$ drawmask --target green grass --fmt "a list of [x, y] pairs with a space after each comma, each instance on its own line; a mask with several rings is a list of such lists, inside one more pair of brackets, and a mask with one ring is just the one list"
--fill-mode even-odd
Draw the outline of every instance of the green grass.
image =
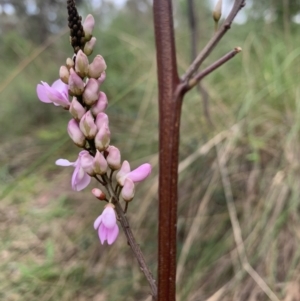
[[[300, 153], [299, 132], [300, 96], [299, 83], [300, 47], [295, 34], [290, 40], [266, 26], [258, 30], [249, 25], [235, 26], [211, 57], [216, 58], [239, 44], [244, 50], [237, 57], [208, 77], [203, 84], [209, 95], [209, 109], [215, 128], [211, 129], [204, 116], [201, 98], [195, 90], [184, 99], [182, 116], [180, 158], [185, 164], [180, 174], [178, 225], [178, 268], [181, 272], [178, 284], [178, 300], [205, 300], [226, 284], [219, 300], [269, 300], [248, 274], [243, 271], [239, 261], [216, 159], [215, 147], [209, 142], [224, 131], [224, 138], [217, 142], [226, 158], [231, 186], [249, 262], [281, 300], [288, 300], [299, 286], [297, 282], [300, 255], [299, 251]], [[55, 161], [59, 157], [75, 160], [78, 150], [66, 137], [66, 125], [70, 115], [57, 107], [40, 103], [35, 94], [35, 86], [41, 79], [50, 82], [56, 79], [58, 68], [71, 53], [66, 41], [67, 35], [57, 38], [54, 43], [22, 69], [22, 62], [34, 53], [35, 46], [12, 35], [5, 40], [7, 49], [14, 49], [18, 55], [7, 56], [10, 65], [0, 72], [7, 78], [16, 71], [16, 77], [0, 89], [1, 107], [1, 128], [0, 177], [1, 181], [0, 226], [3, 234], [0, 245], [0, 300], [22, 300], [35, 301], [66, 300], [147, 300], [149, 288], [130, 251], [122, 233], [114, 246], [101, 246], [92, 225], [95, 218], [101, 213], [103, 205], [92, 197], [88, 190], [78, 193], [71, 192], [70, 181], [72, 169], [53, 166]], [[129, 220], [152, 271], [156, 274], [157, 238], [157, 182], [158, 117], [155, 54], [151, 32], [144, 24], [137, 32], [131, 27], [124, 33], [124, 25], [133, 25], [127, 19], [116, 19], [108, 29], [96, 32], [100, 43], [95, 53], [102, 53], [108, 64], [107, 78], [102, 90], [108, 95], [110, 105], [108, 109], [113, 143], [122, 149], [122, 156], [134, 165], [150, 160], [154, 167], [152, 177], [138, 186], [136, 198], [129, 207]], [[177, 37], [180, 69], [184, 70], [188, 65], [188, 34], [180, 29]], [[205, 145], [206, 149], [198, 156], [196, 151]], [[183, 161], [194, 153], [194, 160]]]

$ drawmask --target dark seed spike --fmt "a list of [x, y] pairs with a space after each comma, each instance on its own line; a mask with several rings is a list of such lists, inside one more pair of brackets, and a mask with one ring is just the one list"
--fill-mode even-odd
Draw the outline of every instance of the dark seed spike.
[[76, 7], [75, 0], [67, 0], [68, 20], [68, 25], [70, 29], [71, 44], [74, 49], [74, 53], [77, 53], [79, 50], [84, 48], [85, 42], [84, 36], [85, 36], [82, 24], [81, 23], [82, 17], [80, 16], [79, 15]]

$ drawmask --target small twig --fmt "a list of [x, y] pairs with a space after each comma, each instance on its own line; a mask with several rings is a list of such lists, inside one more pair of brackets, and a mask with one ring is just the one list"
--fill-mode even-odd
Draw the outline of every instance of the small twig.
[[105, 187], [106, 187], [106, 183], [100, 179], [96, 174], [95, 176], [94, 176], [97, 181], [102, 185]]
[[237, 215], [236, 209], [233, 198], [231, 186], [226, 165], [223, 158], [221, 158], [220, 152], [219, 145], [216, 145], [217, 157], [223, 185], [227, 206], [229, 213], [230, 219], [232, 226], [234, 238], [236, 245], [238, 254], [243, 268], [264, 292], [272, 301], [280, 301], [276, 295], [267, 284], [261, 277], [253, 268], [250, 264], [247, 257], [240, 226]]
[[243, 50], [239, 47], [236, 47], [231, 51], [215, 62], [203, 70], [198, 73], [192, 78], [188, 81], [185, 92], [191, 89], [195, 86], [205, 77], [234, 57], [237, 54]]
[[[197, 55], [197, 48], [199, 37], [198, 24], [198, 20], [195, 13], [196, 11], [195, 7], [194, 0], [188, 0], [188, 14], [189, 26], [191, 34], [191, 61], [193, 62]], [[207, 91], [201, 83], [200, 81], [197, 86], [199, 93], [200, 94], [202, 98], [203, 108], [204, 115], [209, 125], [213, 125], [210, 114], [209, 109], [209, 96]]]
[[[153, 300], [157, 300], [157, 288], [156, 281], [153, 277], [152, 273], [151, 273], [149, 268], [146, 263], [144, 256], [132, 232], [127, 218], [125, 214], [117, 196], [114, 189], [113, 190], [112, 184], [109, 180], [107, 175], [102, 176], [106, 181], [108, 183], [107, 188], [108, 192], [113, 198], [113, 202], [115, 206], [115, 209], [124, 232], [127, 239], [128, 244], [131, 248], [139, 264], [141, 270], [144, 274], [150, 286]], [[126, 211], [126, 206], [125, 209]]]
[[186, 72], [181, 78], [183, 82], [184, 82], [188, 81], [200, 66], [202, 63], [216, 46], [228, 30], [230, 29], [232, 22], [239, 11], [245, 4], [245, 0], [235, 0], [233, 7], [230, 13], [222, 25], [203, 49], [198, 55], [197, 57], [189, 67]]
[[128, 204], [130, 203], [127, 202], [125, 203], [124, 214], [126, 214], [128, 209]]

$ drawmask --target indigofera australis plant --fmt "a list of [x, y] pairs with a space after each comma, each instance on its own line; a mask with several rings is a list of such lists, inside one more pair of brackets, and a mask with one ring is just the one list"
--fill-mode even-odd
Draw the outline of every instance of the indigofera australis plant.
[[105, 92], [100, 91], [101, 85], [106, 78], [106, 64], [104, 58], [98, 54], [90, 62], [89, 57], [93, 52], [96, 41], [93, 32], [95, 21], [92, 15], [88, 15], [83, 22], [78, 13], [74, 0], [67, 0], [68, 16], [68, 24], [70, 28], [70, 42], [74, 50], [73, 58], [67, 58], [65, 65], [61, 66], [59, 72], [59, 78], [51, 86], [44, 82], [37, 85], [37, 95], [42, 102], [51, 103], [69, 111], [71, 118], [67, 127], [68, 134], [74, 143], [81, 149], [75, 162], [71, 162], [65, 159], [56, 160], [56, 164], [62, 166], [70, 166], [74, 168], [71, 185], [74, 190], [79, 191], [87, 187], [93, 177], [99, 182], [100, 188], [93, 188], [92, 193], [96, 198], [107, 203], [103, 212], [95, 220], [94, 227], [98, 232], [101, 243], [113, 244], [119, 233], [118, 221], [126, 236], [129, 245], [140, 266], [141, 270], [149, 283], [153, 300], [166, 301], [174, 301], [176, 297], [176, 247], [178, 160], [180, 118], [183, 99], [185, 94], [194, 87], [206, 76], [228, 61], [241, 51], [241, 47], [236, 47], [203, 70], [198, 71], [204, 61], [230, 28], [233, 20], [239, 11], [245, 4], [246, 0], [235, 0], [227, 18], [219, 25], [222, 13], [222, 0], [218, 1], [213, 13], [213, 18], [216, 25], [214, 34], [183, 75], [179, 77], [177, 66], [171, 0], [154, 0], [153, 5], [157, 61], [159, 96], [159, 207], [158, 270], [158, 286], [146, 263], [142, 252], [132, 233], [126, 214], [129, 202], [135, 197], [135, 184], [147, 178], [151, 172], [151, 165], [146, 163], [131, 171], [128, 161], [121, 161], [121, 151], [115, 146], [110, 145], [109, 117], [105, 112], [108, 102]]

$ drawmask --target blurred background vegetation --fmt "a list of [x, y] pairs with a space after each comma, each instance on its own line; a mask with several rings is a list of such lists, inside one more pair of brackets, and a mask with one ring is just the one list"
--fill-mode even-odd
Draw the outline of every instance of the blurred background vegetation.
[[[203, 111], [203, 101], [196, 89], [185, 98], [181, 125], [179, 210], [178, 229], [178, 300], [242, 301], [270, 300], [243, 269], [239, 261], [217, 162], [215, 146], [218, 145], [227, 167], [231, 186], [249, 262], [282, 301], [300, 300], [299, 264], [300, 254], [300, 180], [300, 87], [299, 83], [300, 59], [300, 2], [290, 0], [247, 1], [247, 7], [240, 14], [232, 28], [208, 60], [207, 64], [237, 46], [242, 46], [243, 52], [204, 80], [202, 84], [208, 96], [208, 111], [214, 126], [210, 125]], [[90, 189], [77, 193], [71, 192], [70, 181], [72, 169], [56, 167], [53, 162], [60, 157], [75, 160], [78, 150], [69, 140], [65, 130], [70, 115], [56, 106], [41, 103], [36, 96], [35, 87], [41, 80], [51, 83], [57, 78], [59, 68], [73, 52], [69, 44], [65, 0], [0, 0], [0, 123], [0, 192], [1, 196], [0, 209], [0, 299], [5, 301], [110, 300], [149, 300], [149, 288], [122, 234], [113, 246], [101, 246], [91, 224], [101, 212], [103, 205], [91, 196]], [[156, 70], [151, 1], [131, 0], [124, 2], [76, 1], [84, 18], [91, 11], [96, 19], [95, 35], [98, 42], [95, 52], [103, 55], [108, 65], [107, 78], [101, 89], [107, 94], [110, 104], [107, 110], [111, 120], [112, 142], [122, 150], [123, 159], [129, 160], [135, 166], [142, 162], [151, 162], [154, 168], [151, 178], [139, 185], [137, 195], [129, 209], [129, 220], [149, 264], [155, 275], [157, 250], [157, 174], [158, 122]], [[187, 0], [174, 1], [174, 11], [179, 70], [182, 74], [190, 62], [191, 45], [187, 13]], [[213, 33], [214, 25], [211, 17], [212, 1], [198, 1], [194, 10], [198, 20], [198, 49], [204, 46]]]

